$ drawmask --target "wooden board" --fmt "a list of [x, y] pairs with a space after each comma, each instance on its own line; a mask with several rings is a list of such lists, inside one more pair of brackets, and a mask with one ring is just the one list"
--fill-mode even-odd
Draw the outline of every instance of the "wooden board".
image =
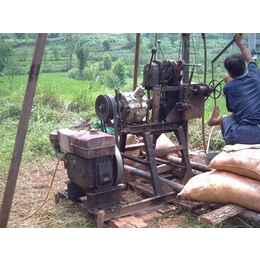
[[148, 226], [148, 221], [154, 218], [157, 218], [163, 215], [164, 215], [168, 214], [177, 209], [177, 207], [173, 205], [163, 205], [158, 208], [159, 209], [153, 210], [145, 210], [137, 213], [133, 215], [128, 216], [110, 220], [109, 223], [110, 226], [116, 228], [147, 228]]
[[131, 215], [131, 216], [124, 217], [116, 219], [110, 221], [110, 225], [111, 227], [122, 228], [146, 228], [147, 226], [147, 224], [140, 218], [134, 217], [136, 216]]

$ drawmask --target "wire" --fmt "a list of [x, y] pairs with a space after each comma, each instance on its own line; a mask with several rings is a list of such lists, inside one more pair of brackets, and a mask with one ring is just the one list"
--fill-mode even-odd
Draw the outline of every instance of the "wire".
[[178, 62], [180, 59], [180, 55], [182, 48], [181, 49], [182, 45], [181, 47], [182, 40], [181, 42], [182, 38], [182, 35], [180, 34], [179, 48], [178, 57]]
[[[193, 49], [194, 54], [195, 64], [198, 64], [197, 59], [196, 52], [197, 54], [194, 41], [194, 36], [195, 35], [191, 34], [192, 38], [191, 36], [192, 41]], [[198, 80], [200, 83], [200, 79], [199, 70], [197, 66], [196, 69]]]
[[42, 204], [41, 205], [35, 212], [28, 216], [24, 218], [11, 223], [12, 225], [26, 220], [30, 218], [40, 211], [40, 210], [44, 205], [46, 202], [48, 198], [53, 185], [54, 181], [58, 166], [60, 162], [64, 157], [67, 154], [65, 153], [63, 154], [59, 157], [59, 158], [54, 171], [50, 186], [48, 191]]

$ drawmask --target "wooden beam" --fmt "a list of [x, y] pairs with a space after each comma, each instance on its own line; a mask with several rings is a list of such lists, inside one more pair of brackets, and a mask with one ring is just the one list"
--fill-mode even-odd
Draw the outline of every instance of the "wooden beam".
[[237, 215], [240, 214], [245, 211], [245, 208], [241, 206], [233, 204], [229, 204], [210, 212], [206, 214], [204, 214], [198, 217], [199, 222], [211, 225], [216, 225], [229, 218]]
[[104, 210], [100, 210], [97, 214], [97, 228], [103, 228], [104, 220], [105, 211]]

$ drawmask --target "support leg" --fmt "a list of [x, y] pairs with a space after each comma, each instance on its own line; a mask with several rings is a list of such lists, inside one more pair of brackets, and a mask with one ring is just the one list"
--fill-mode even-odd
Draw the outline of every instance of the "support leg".
[[126, 141], [127, 137], [127, 133], [123, 132], [121, 133], [120, 134], [120, 138], [119, 145], [118, 149], [119, 147], [120, 152], [125, 152]]
[[184, 145], [182, 146], [186, 148], [182, 150], [181, 149], [182, 159], [182, 165], [185, 166], [183, 170], [182, 184], [185, 185], [188, 181], [190, 178], [194, 176], [193, 174], [191, 165], [188, 153], [188, 148], [187, 143], [184, 132], [183, 128], [179, 128], [179, 129], [175, 131], [175, 133], [180, 145]]
[[158, 173], [157, 166], [156, 162], [155, 157], [153, 154], [154, 147], [151, 139], [151, 135], [148, 131], [147, 133], [144, 133], [144, 138], [146, 149], [147, 155], [147, 159], [150, 163], [150, 168], [152, 180], [152, 183], [155, 195], [163, 195], [164, 193], [162, 189], [161, 181], [160, 181]]

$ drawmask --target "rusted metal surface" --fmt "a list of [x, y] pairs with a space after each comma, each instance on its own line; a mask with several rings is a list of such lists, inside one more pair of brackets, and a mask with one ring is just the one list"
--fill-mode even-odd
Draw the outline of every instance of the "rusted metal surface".
[[12, 157], [7, 181], [6, 185], [3, 199], [1, 207], [0, 218], [0, 228], [7, 227], [7, 226], [13, 198], [19, 170], [22, 157], [23, 150], [30, 117], [38, 78], [40, 68], [45, 45], [47, 34], [45, 33], [38, 34], [31, 67], [30, 70], [24, 101], [21, 113], [20, 118], [15, 144]]
[[152, 183], [155, 195], [162, 195], [163, 193], [162, 185], [161, 185], [158, 173], [156, 159], [155, 161], [155, 157], [153, 154], [154, 149], [153, 144], [151, 138], [151, 133], [147, 132], [145, 132], [143, 136], [144, 136], [145, 146], [146, 146], [147, 160], [148, 161], [150, 162], [150, 168]]
[[107, 211], [105, 211], [104, 220], [105, 221], [111, 220], [111, 219], [129, 215], [145, 209], [146, 208], [151, 208], [155, 207], [172, 202], [176, 197], [177, 193], [173, 192], [168, 194], [145, 199], [137, 202], [131, 203], [127, 205], [124, 205], [120, 208], [115, 209]]
[[161, 91], [158, 89], [157, 89], [153, 91], [153, 100], [152, 115], [151, 122], [154, 123], [158, 123], [159, 121], [159, 115], [160, 101], [160, 97]]
[[[197, 170], [203, 172], [207, 172], [212, 170], [211, 168], [203, 164], [198, 163], [191, 161], [190, 161], [192, 168], [192, 169]], [[165, 158], [166, 159], [173, 163], [180, 164], [181, 164], [181, 158], [179, 158], [170, 154], [168, 155], [166, 155]]]
[[99, 157], [114, 155], [115, 153], [115, 137], [106, 133], [99, 131], [93, 131], [81, 130], [79, 131], [66, 128], [67, 129], [61, 129], [57, 131], [58, 133], [59, 144], [61, 148], [68, 152], [88, 159], [95, 158], [101, 158]]
[[[174, 123], [170, 123], [162, 122], [164, 123], [150, 124], [134, 125], [130, 125], [126, 126], [128, 129], [121, 133], [120, 138], [120, 147], [123, 157], [126, 157], [131, 160], [148, 165], [150, 169], [151, 173], [154, 191], [156, 195], [162, 194], [161, 184], [158, 175], [157, 163], [155, 157], [159, 154], [169, 154], [175, 151], [180, 151], [182, 157], [181, 164], [181, 176], [182, 184], [186, 184], [189, 179], [194, 176], [190, 162], [188, 153], [187, 144], [184, 134], [183, 128]], [[144, 138], [145, 150], [147, 155], [147, 159], [132, 158], [124, 154], [125, 149], [126, 145], [125, 143], [126, 137], [128, 133], [135, 134]], [[152, 135], [160, 134], [166, 132], [174, 132], [180, 144], [175, 147], [172, 147], [161, 149], [156, 150], [152, 141]]]

